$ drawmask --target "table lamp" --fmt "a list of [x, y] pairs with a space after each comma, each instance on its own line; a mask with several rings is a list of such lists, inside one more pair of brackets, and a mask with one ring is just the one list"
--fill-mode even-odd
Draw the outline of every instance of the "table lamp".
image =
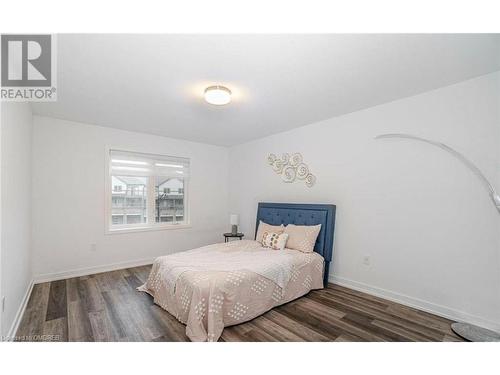
[[232, 227], [231, 229], [231, 233], [234, 235], [236, 235], [238, 232], [238, 219], [239, 219], [237, 214], [231, 214], [230, 217], [230, 223]]

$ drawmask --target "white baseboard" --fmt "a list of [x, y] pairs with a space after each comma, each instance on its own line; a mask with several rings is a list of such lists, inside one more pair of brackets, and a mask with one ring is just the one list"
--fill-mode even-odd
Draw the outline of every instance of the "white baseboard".
[[70, 278], [84, 276], [99, 273], [140, 266], [152, 264], [155, 258], [146, 258], [137, 260], [122, 262], [100, 266], [96, 266], [84, 268], [75, 269], [67, 271], [51, 273], [42, 274], [34, 276], [34, 283], [37, 284], [45, 282], [50, 282]]
[[20, 305], [10, 328], [4, 341], [13, 341], [25, 312], [34, 284], [34, 280], [31, 280], [24, 295]]
[[430, 313], [452, 320], [464, 322], [495, 330], [500, 330], [500, 324], [486, 319], [444, 306], [412, 297], [388, 290], [338, 276], [329, 276], [329, 282], [343, 286], [395, 302]]

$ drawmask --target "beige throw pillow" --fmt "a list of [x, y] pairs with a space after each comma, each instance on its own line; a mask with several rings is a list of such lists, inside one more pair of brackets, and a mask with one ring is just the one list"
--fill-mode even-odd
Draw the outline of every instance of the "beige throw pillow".
[[286, 247], [290, 249], [298, 250], [302, 252], [309, 253], [314, 251], [314, 247], [316, 240], [321, 228], [321, 224], [316, 225], [312, 226], [299, 226], [292, 224], [290, 224], [285, 227], [284, 232], [289, 235]]
[[275, 250], [282, 250], [285, 248], [288, 237], [288, 234], [284, 233], [279, 234], [277, 233], [268, 232], [264, 232], [262, 242], [263, 247], [271, 248]]
[[270, 232], [279, 234], [283, 233], [284, 229], [283, 223], [279, 226], [275, 226], [267, 224], [262, 221], [259, 221], [259, 224], [256, 237], [256, 241], [261, 242], [262, 244], [262, 240], [264, 232]]

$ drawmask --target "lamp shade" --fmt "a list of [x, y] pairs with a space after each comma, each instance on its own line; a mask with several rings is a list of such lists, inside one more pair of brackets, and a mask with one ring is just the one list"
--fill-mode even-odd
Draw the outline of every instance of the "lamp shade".
[[239, 218], [237, 214], [231, 214], [230, 217], [230, 224], [233, 225], [238, 225], [239, 221]]

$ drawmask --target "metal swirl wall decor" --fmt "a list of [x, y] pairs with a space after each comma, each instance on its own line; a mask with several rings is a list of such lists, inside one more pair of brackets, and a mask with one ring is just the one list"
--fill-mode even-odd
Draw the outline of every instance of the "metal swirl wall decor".
[[299, 180], [304, 182], [307, 187], [313, 187], [316, 181], [316, 177], [310, 173], [308, 166], [303, 161], [303, 156], [299, 153], [295, 153], [291, 155], [287, 153], [282, 154], [281, 159], [272, 153], [267, 156], [267, 161], [277, 175], [281, 175], [282, 180], [286, 183], [291, 183]]

